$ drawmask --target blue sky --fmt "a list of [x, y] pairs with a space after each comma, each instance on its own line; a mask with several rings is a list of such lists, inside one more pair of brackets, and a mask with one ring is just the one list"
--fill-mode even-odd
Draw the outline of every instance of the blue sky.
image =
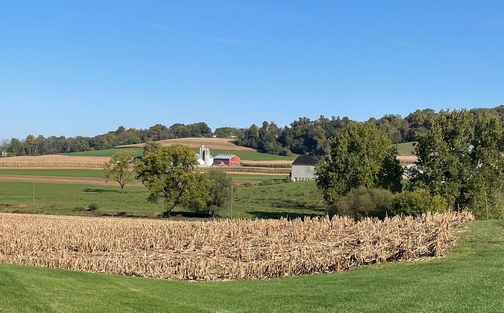
[[430, 108], [437, 110], [451, 108], [494, 107], [504, 103], [504, 1], [428, 1], [389, 0], [373, 1], [261, 1], [192, 0], [176, 1], [91, 1], [21, 1], [3, 1], [0, 11], [0, 139], [25, 138], [28, 134], [50, 136], [93, 136], [123, 127], [147, 128], [158, 123], [164, 124], [205, 122], [213, 129], [224, 126], [245, 127], [267, 120], [284, 127], [300, 117], [343, 116], [359, 120], [391, 114], [405, 115], [417, 109]]

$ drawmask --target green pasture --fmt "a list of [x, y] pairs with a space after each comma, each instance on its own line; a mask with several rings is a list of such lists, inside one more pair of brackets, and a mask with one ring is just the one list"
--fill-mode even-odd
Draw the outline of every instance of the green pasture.
[[143, 154], [143, 149], [141, 148], [126, 148], [122, 149], [120, 148], [117, 148], [113, 149], [108, 149], [100, 150], [86, 151], [80, 152], [64, 153], [60, 155], [75, 156], [84, 156], [103, 157], [108, 157], [118, 152], [131, 151], [134, 156]]
[[84, 178], [82, 177], [95, 178], [104, 178], [104, 171], [100, 169], [0, 169], [0, 177], [3, 175], [33, 176], [46, 176], [69, 177], [77, 177]]
[[[281, 156], [257, 152], [258, 151], [243, 151], [215, 150], [211, 150], [211, 155], [215, 156], [219, 154], [235, 154], [243, 160], [262, 161], [280, 161], [284, 160], [288, 161], [293, 160], [297, 157], [297, 155], [285, 156]], [[98, 150], [81, 152], [66, 153], [61, 155], [74, 156], [85, 156], [106, 157], [111, 156], [118, 152], [128, 151], [132, 151], [134, 156], [143, 154], [143, 148], [117, 148], [115, 149]], [[199, 149], [193, 149], [194, 153], [199, 153]]]
[[141, 186], [126, 186], [124, 195], [119, 193], [119, 186], [105, 186], [70, 184], [65, 184], [13, 182], [0, 182], [0, 204], [4, 212], [33, 212], [44, 214], [71, 215], [93, 215], [96, 213], [86, 211], [90, 204], [97, 204], [99, 207], [98, 212], [102, 214], [124, 212], [129, 215], [147, 217], [152, 217], [155, 213], [159, 213], [163, 211], [162, 204], [153, 204], [146, 201], [148, 194], [147, 190]]
[[[155, 204], [147, 202], [148, 190], [141, 186], [125, 186], [125, 194], [120, 194], [118, 185], [105, 186], [70, 184], [59, 184], [24, 182], [0, 182], [0, 211], [7, 212], [20, 212], [65, 215], [116, 215], [142, 217], [154, 217], [163, 212], [162, 202]], [[296, 183], [286, 183], [263, 186], [235, 186], [232, 211], [233, 218], [270, 218], [311, 216], [326, 214], [321, 198], [317, 192], [314, 182], [298, 182]], [[198, 217], [192, 213], [174, 209], [173, 215], [180, 214], [185, 217]], [[231, 216], [231, 207], [222, 210], [219, 215], [225, 218]], [[98, 204], [99, 210], [90, 212], [86, 211], [90, 204]]]
[[403, 156], [410, 156], [414, 155], [415, 148], [414, 147], [414, 143], [416, 142], [405, 142], [407, 143], [403, 143], [397, 144], [398, 155]]
[[[104, 178], [104, 174], [103, 170], [99, 169], [0, 169], [0, 177], [3, 175], [32, 176], [45, 176], [68, 177], [95, 178]], [[275, 179], [285, 179], [287, 175], [264, 175], [259, 173], [251, 174], [234, 173], [230, 173], [226, 175], [234, 180], [242, 180], [261, 181]]]
[[148, 312], [245, 312], [249, 313], [278, 312], [441, 312], [465, 313], [480, 312], [504, 312], [504, 306], [504, 220], [472, 221], [461, 234], [460, 238], [446, 257], [427, 261], [414, 262], [399, 262], [367, 266], [347, 272], [282, 278], [269, 280], [248, 280], [205, 283], [183, 282], [80, 272], [15, 265], [0, 264], [0, 312], [105, 312], [109, 313]]

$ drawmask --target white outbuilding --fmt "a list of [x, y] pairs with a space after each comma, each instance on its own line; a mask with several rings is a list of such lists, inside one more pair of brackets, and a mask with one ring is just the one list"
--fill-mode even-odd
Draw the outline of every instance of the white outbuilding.
[[312, 180], [316, 178], [315, 171], [315, 165], [321, 160], [321, 156], [305, 155], [299, 155], [292, 164], [291, 176], [291, 180], [295, 182], [300, 181]]

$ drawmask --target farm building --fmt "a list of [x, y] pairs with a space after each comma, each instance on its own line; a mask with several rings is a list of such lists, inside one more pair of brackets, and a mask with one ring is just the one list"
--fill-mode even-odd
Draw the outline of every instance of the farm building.
[[205, 147], [204, 145], [201, 145], [199, 151], [200, 152], [196, 154], [196, 157], [198, 161], [199, 166], [209, 166], [213, 165], [214, 159], [210, 153], [210, 149]]
[[306, 155], [299, 155], [292, 164], [291, 177], [291, 181], [300, 181], [311, 180], [316, 178], [315, 173], [315, 165], [319, 162], [321, 158], [320, 156]]
[[220, 154], [216, 156], [215, 156], [213, 160], [213, 165], [215, 166], [224, 165], [233, 166], [240, 165], [240, 158], [237, 156], [233, 154]]

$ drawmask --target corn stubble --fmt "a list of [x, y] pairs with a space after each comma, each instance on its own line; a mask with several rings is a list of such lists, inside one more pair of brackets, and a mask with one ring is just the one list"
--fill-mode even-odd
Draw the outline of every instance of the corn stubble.
[[4, 214], [0, 214], [0, 262], [92, 272], [108, 273], [166, 279], [208, 281], [238, 279], [259, 279], [315, 273], [342, 271], [362, 265], [397, 260], [409, 260], [442, 255], [454, 238], [454, 233], [464, 222], [474, 219], [469, 212], [458, 213], [430, 214], [417, 218], [389, 218], [384, 221], [366, 219], [358, 223], [348, 218], [289, 220], [245, 220], [197, 222], [74, 217]]

